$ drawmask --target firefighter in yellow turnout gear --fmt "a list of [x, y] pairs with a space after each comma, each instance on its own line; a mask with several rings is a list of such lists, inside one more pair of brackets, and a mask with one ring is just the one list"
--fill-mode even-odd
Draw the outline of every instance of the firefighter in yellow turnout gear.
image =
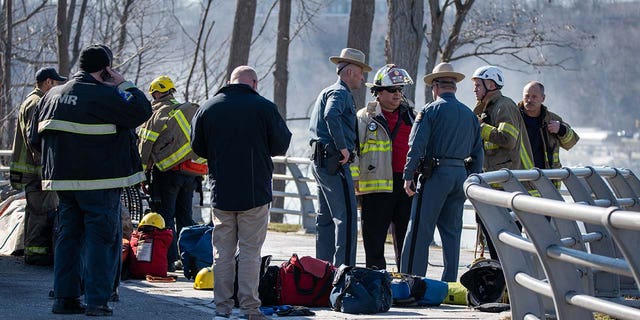
[[149, 88], [149, 92], [153, 98], [152, 106], [154, 115], [139, 129], [139, 150], [143, 166], [147, 172], [152, 171], [152, 181], [149, 189], [152, 197], [158, 199], [159, 203], [155, 209], [160, 213], [166, 222], [166, 226], [174, 231], [173, 239], [168, 251], [168, 271], [175, 271], [175, 264], [179, 259], [177, 243], [178, 235], [182, 228], [194, 224], [192, 217], [192, 200], [199, 178], [180, 169], [185, 163], [194, 162], [203, 162], [193, 152], [190, 145], [190, 122], [199, 105], [188, 102], [180, 103], [174, 98], [173, 94], [176, 90], [173, 81], [167, 76], [160, 76], [152, 81]]
[[52, 242], [53, 220], [58, 204], [58, 198], [55, 191], [43, 191], [41, 185], [41, 173], [42, 169], [40, 155], [31, 148], [28, 141], [27, 130], [31, 125], [31, 120], [37, 104], [48, 90], [68, 80], [59, 75], [54, 68], [42, 68], [36, 72], [36, 87], [27, 97], [20, 107], [18, 115], [18, 121], [15, 134], [10, 167], [10, 181], [13, 188], [17, 190], [24, 190], [27, 202], [25, 213], [25, 260], [26, 264], [47, 265], [53, 264]]
[[[483, 171], [486, 172], [498, 170], [504, 168], [512, 170], [519, 169], [530, 169], [534, 167], [530, 143], [524, 122], [516, 105], [512, 99], [502, 95], [501, 90], [505, 83], [505, 79], [501, 69], [494, 66], [482, 66], [474, 71], [472, 78], [474, 86], [474, 91], [477, 101], [474, 111], [480, 121], [481, 133], [484, 150], [484, 156]], [[492, 259], [498, 259], [497, 252], [477, 214], [476, 219], [485, 236], [489, 250]], [[501, 188], [500, 184], [493, 184], [493, 188]]]

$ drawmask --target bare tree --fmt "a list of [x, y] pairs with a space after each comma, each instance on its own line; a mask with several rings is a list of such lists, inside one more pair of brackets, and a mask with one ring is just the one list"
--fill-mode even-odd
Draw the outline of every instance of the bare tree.
[[225, 79], [229, 79], [234, 68], [241, 65], [247, 65], [250, 51], [250, 47], [253, 31], [256, 9], [256, 0], [237, 0], [236, 10], [233, 27], [226, 77]]
[[[393, 63], [406, 70], [413, 79], [417, 79], [418, 68], [423, 34], [424, 4], [422, 0], [387, 0], [388, 8], [388, 19], [389, 29], [385, 41], [385, 55], [387, 63]], [[415, 86], [411, 89], [404, 92], [408, 100], [415, 101]]]
[[[514, 70], [519, 65], [538, 67], [555, 67], [564, 68], [568, 58], [562, 56], [554, 60], [543, 53], [545, 48], [575, 48], [580, 46], [581, 38], [588, 37], [569, 25], [559, 26], [548, 22], [542, 23], [540, 12], [515, 1], [502, 1], [483, 2], [480, 10], [472, 10], [476, 0], [429, 0], [431, 19], [431, 27], [425, 27], [425, 38], [427, 45], [427, 55], [425, 63], [425, 71], [430, 72], [439, 60], [449, 62], [474, 57], [490, 65], [490, 60], [501, 56], [514, 63], [503, 67]], [[426, 86], [425, 95], [427, 102], [432, 100], [430, 88]]]
[[13, 0], [6, 0], [4, 4], [5, 5], [4, 16], [4, 35], [3, 33], [4, 55], [2, 61], [2, 91], [0, 99], [1, 112], [0, 117], [2, 125], [0, 127], [0, 147], [4, 149], [9, 148], [11, 135], [15, 130], [15, 121], [7, 121], [7, 119], [11, 118], [11, 108], [12, 104], [11, 93], [11, 66], [13, 27]]
[[[195, 47], [193, 61], [188, 75], [187, 82], [185, 88], [185, 99], [189, 101], [189, 86], [196, 66], [198, 61], [198, 53], [202, 50], [203, 57], [202, 61], [207, 61], [204, 57], [206, 51], [206, 47], [201, 48], [201, 44], [204, 40], [205, 34], [206, 22], [212, 2], [212, 0], [208, 0], [205, 10], [202, 14], [202, 18]], [[206, 68], [202, 71], [206, 73]]]
[[120, 28], [117, 42], [117, 46], [115, 48], [117, 52], [122, 52], [125, 46], [125, 42], [127, 38], [127, 23], [130, 17], [130, 9], [134, 1], [135, 0], [123, 0], [123, 7], [121, 12], [117, 12], [119, 16]]
[[[274, 103], [278, 106], [278, 110], [283, 119], [287, 119], [287, 98], [288, 76], [288, 57], [290, 41], [291, 0], [279, 0], [279, 6], [278, 27], [276, 45], [276, 51], [275, 68], [273, 73], [274, 77]], [[273, 180], [273, 187], [274, 191], [285, 191], [285, 180]], [[283, 222], [284, 215], [280, 213], [275, 213], [271, 212], [270, 217], [272, 222], [281, 223]], [[286, 171], [286, 164], [275, 164], [274, 171], [277, 174], [284, 174]], [[274, 197], [273, 201], [276, 208], [283, 207], [284, 201], [284, 197]]]
[[[366, 60], [364, 60], [368, 63], [370, 56], [370, 45], [373, 21], [375, 10], [375, 2], [367, 0], [352, 0], [351, 5], [349, 24], [347, 46], [361, 50], [365, 54]], [[362, 87], [359, 89], [352, 92], [357, 108], [364, 107], [366, 99], [366, 87]], [[363, 78], [367, 79], [367, 74], [365, 73]]]
[[[38, 32], [36, 23], [32, 23], [33, 18], [45, 8], [48, 0], [42, 0], [39, 4], [20, 2], [16, 5], [14, 1], [4, 1], [2, 13], [0, 20], [0, 57], [0, 134], [0, 149], [10, 148], [16, 125], [17, 106], [13, 104], [14, 98], [22, 96], [25, 88], [31, 89], [33, 85], [33, 69], [39, 66], [38, 58], [44, 49], [42, 45], [34, 45], [35, 51], [29, 51], [28, 47], [33, 42], [31, 37]], [[26, 79], [24, 70], [25, 66], [32, 69], [26, 72]], [[28, 44], [27, 48], [20, 47], [24, 43]], [[30, 22], [29, 28], [25, 28], [26, 22]], [[25, 52], [31, 56], [24, 56]], [[14, 37], [17, 33], [20, 37]]]

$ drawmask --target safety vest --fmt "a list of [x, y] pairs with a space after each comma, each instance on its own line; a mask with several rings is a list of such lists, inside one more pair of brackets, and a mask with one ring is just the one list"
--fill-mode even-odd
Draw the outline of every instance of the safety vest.
[[154, 113], [146, 123], [142, 125], [138, 133], [140, 138], [139, 149], [143, 166], [146, 170], [148, 165], [153, 163], [161, 171], [166, 171], [186, 160], [193, 160], [199, 163], [203, 163], [207, 160], [198, 157], [192, 150], [190, 144], [190, 135], [191, 127], [190, 122], [198, 108], [197, 104], [187, 102], [181, 104], [170, 95], [154, 101], [153, 105]]
[[42, 167], [40, 163], [39, 155], [35, 155], [27, 144], [28, 140], [27, 133], [27, 129], [30, 125], [30, 121], [36, 106], [44, 94], [40, 89], [36, 88], [28, 95], [26, 99], [21, 105], [19, 109], [18, 122], [15, 133], [12, 152], [12, 156], [10, 164], [10, 181], [13, 188], [19, 190], [24, 189], [25, 185], [34, 180], [40, 180], [41, 172]]
[[[393, 192], [392, 144], [389, 131], [383, 117], [381, 109], [377, 101], [370, 101], [365, 108], [360, 109], [357, 113], [358, 125], [360, 156], [350, 167], [352, 176], [358, 187], [359, 194], [385, 192], [389, 193]], [[412, 120], [414, 116], [412, 112], [409, 116]], [[403, 121], [399, 116], [398, 121]]]

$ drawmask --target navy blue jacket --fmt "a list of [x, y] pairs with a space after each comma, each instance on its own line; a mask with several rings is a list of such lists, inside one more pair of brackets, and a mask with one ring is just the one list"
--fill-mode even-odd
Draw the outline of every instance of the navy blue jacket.
[[344, 81], [338, 80], [337, 82], [323, 90], [318, 96], [311, 114], [309, 130], [311, 140], [317, 140], [326, 145], [332, 142], [338, 151], [345, 148], [351, 151], [355, 151], [356, 129], [356, 107], [350, 90]]
[[457, 100], [454, 93], [444, 93], [420, 111], [413, 125], [409, 140], [410, 149], [408, 153], [403, 176], [404, 180], [409, 180], [413, 178], [421, 158], [426, 157], [464, 159], [472, 156], [472, 164], [468, 171], [472, 173], [478, 173], [482, 171], [484, 152], [480, 132], [480, 127], [476, 116], [467, 106]]
[[199, 156], [207, 159], [209, 168], [209, 177], [213, 184], [211, 204], [218, 209], [228, 211], [243, 211], [264, 205], [272, 201], [272, 182], [273, 166], [271, 157], [285, 154], [290, 144], [291, 133], [279, 113], [275, 104], [261, 96], [249, 86], [244, 84], [230, 84], [222, 88], [199, 108], [192, 120], [191, 145], [194, 152]]
[[142, 92], [129, 82], [124, 82], [116, 88], [102, 84], [85, 72], [77, 72], [67, 84], [52, 88], [40, 101], [34, 114], [33, 124], [28, 131], [29, 139], [34, 148], [42, 153], [43, 172], [42, 187], [48, 190], [89, 190], [118, 188], [133, 185], [144, 180], [140, 158], [136, 146], [136, 137], [134, 129], [150, 118], [152, 112], [150, 103]]

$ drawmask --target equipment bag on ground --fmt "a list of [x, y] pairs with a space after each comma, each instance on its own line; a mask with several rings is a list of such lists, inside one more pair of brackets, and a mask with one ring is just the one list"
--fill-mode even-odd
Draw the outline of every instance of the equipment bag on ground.
[[297, 254], [293, 254], [289, 261], [283, 262], [280, 267], [278, 304], [283, 305], [297, 305], [311, 307], [325, 307], [330, 306], [329, 300], [329, 296], [335, 272], [335, 268], [331, 263], [308, 256], [298, 257]]
[[333, 282], [334, 287], [331, 293], [330, 299], [332, 307], [335, 311], [353, 314], [369, 314], [380, 313], [388, 311], [392, 304], [391, 281], [391, 275], [385, 270], [374, 270], [366, 268], [346, 266], [342, 265], [338, 270]]
[[502, 303], [506, 288], [506, 283], [500, 262], [496, 260], [481, 258], [473, 262], [469, 270], [461, 275], [460, 282], [468, 291], [467, 300], [470, 305], [481, 311], [490, 312], [499, 312], [509, 310], [510, 306], [506, 303]]
[[[279, 273], [279, 266], [270, 266], [272, 255], [268, 255], [261, 258], [260, 274], [259, 287], [258, 286], [259, 297], [262, 306], [273, 306], [278, 305], [278, 291], [277, 289]], [[234, 306], [239, 307], [240, 305], [237, 297], [238, 289], [238, 280], [239, 254], [238, 250], [235, 255], [236, 271], [236, 275], [234, 283], [234, 292], [232, 297], [234, 301]]]
[[173, 233], [171, 229], [156, 229], [146, 232], [138, 230], [133, 232], [129, 243], [132, 252], [127, 256], [130, 277], [136, 279], [145, 279], [147, 275], [158, 277], [167, 277], [167, 267], [168, 263], [167, 256], [168, 249], [173, 238]]
[[448, 292], [447, 296], [443, 302], [443, 303], [447, 304], [458, 305], [468, 305], [467, 298], [468, 290], [459, 282], [448, 282]]
[[193, 225], [195, 226], [183, 227], [179, 235], [178, 244], [185, 278], [193, 280], [197, 274], [202, 268], [213, 266], [213, 257], [212, 234], [214, 227], [210, 225]]
[[446, 282], [431, 279], [414, 275], [399, 273], [392, 273], [392, 280], [391, 284], [393, 296], [393, 306], [436, 306], [441, 304], [445, 298], [448, 292], [448, 286]]

